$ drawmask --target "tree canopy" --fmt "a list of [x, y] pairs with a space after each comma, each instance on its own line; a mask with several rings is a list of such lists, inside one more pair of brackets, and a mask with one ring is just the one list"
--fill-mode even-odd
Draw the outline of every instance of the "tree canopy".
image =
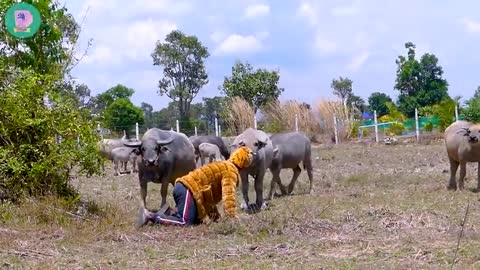
[[108, 128], [118, 132], [124, 130], [130, 130], [134, 128], [136, 123], [140, 124], [144, 124], [144, 118], [142, 109], [135, 106], [129, 99], [125, 98], [118, 98], [106, 108], [103, 114], [104, 122]]
[[369, 96], [368, 100], [369, 108], [372, 111], [376, 111], [378, 117], [380, 117], [389, 113], [389, 111], [388, 107], [386, 103], [388, 102], [392, 103], [393, 101], [389, 96], [384, 93], [378, 92], [374, 92]]
[[232, 69], [232, 75], [229, 77], [225, 77], [223, 84], [219, 86], [219, 90], [224, 93], [227, 97], [231, 98], [238, 96], [245, 100], [254, 108], [255, 112], [260, 108], [270, 102], [278, 99], [278, 98], [285, 89], [278, 86], [279, 80], [280, 78], [279, 71], [271, 71], [261, 68], [254, 70], [250, 63], [246, 62], [236, 61]]
[[347, 106], [347, 102], [348, 98], [353, 95], [353, 89], [352, 87], [353, 81], [348, 78], [344, 78], [340, 76], [339, 79], [333, 79], [331, 83], [331, 87], [333, 90], [333, 94], [334, 94], [339, 97], [344, 105], [345, 106]]
[[187, 119], [190, 115], [190, 104], [204, 85], [208, 83], [208, 76], [206, 71], [204, 62], [209, 56], [208, 48], [203, 45], [195, 35], [188, 35], [178, 30], [174, 30], [167, 35], [164, 44], [158, 41], [154, 50], [151, 56], [153, 59], [153, 65], [163, 67], [163, 77], [159, 82], [159, 88], [158, 92], [161, 96], [165, 95], [174, 101], [178, 103], [178, 107], [180, 118]]
[[397, 66], [396, 79], [394, 89], [399, 90], [398, 105], [400, 110], [409, 117], [414, 116], [415, 108], [418, 108], [436, 104], [449, 97], [448, 92], [448, 84], [446, 80], [442, 78], [443, 74], [443, 69], [438, 63], [438, 58], [433, 54], [427, 54], [422, 55], [419, 62], [415, 57], [415, 45], [411, 42], [407, 42], [404, 47], [408, 50], [407, 57], [400, 55], [396, 61]]

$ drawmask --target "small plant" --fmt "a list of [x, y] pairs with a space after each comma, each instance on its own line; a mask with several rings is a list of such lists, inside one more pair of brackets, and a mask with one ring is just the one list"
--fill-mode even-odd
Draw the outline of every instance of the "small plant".
[[405, 129], [405, 125], [404, 127], [403, 123], [392, 123], [390, 127], [388, 128], [388, 132], [393, 135], [402, 135], [402, 133]]
[[425, 131], [430, 132], [432, 131], [434, 126], [432, 121], [428, 121], [430, 122], [425, 123], [424, 128]]

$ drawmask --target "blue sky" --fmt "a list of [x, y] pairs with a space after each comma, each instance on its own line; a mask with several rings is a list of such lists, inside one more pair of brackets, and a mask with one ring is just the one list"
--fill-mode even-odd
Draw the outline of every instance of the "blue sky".
[[165, 106], [171, 100], [157, 94], [157, 84], [162, 75], [161, 68], [154, 66], [150, 55], [157, 40], [163, 41], [166, 34], [175, 29], [197, 36], [209, 50], [211, 55], [207, 60], [206, 66], [210, 81], [201, 91], [193, 103], [200, 102], [202, 97], [219, 95], [218, 87], [226, 76], [231, 75], [231, 68], [236, 59], [250, 62], [255, 68], [262, 67], [280, 70], [280, 86], [286, 88], [280, 100], [295, 99], [313, 104], [320, 98], [332, 97], [331, 79], [346, 76], [353, 80], [353, 92], [366, 100], [372, 92], [381, 91], [396, 99], [397, 91], [393, 90], [396, 67], [395, 61], [398, 55], [406, 55], [405, 42], [410, 41], [417, 45], [417, 56], [427, 52], [436, 54], [449, 84], [449, 95], [454, 96], [459, 95], [469, 99], [480, 82], [478, 67], [480, 55], [476, 46], [480, 40], [480, 2], [466, 0], [461, 2], [441, 0], [403, 1], [355, 0], [292, 0], [288, 1], [262, 0], [230, 0], [226, 1], [196, 0], [138, 0], [134, 1], [108, 0], [63, 0], [66, 6], [79, 22], [86, 16], [78, 48], [79, 55], [86, 47], [88, 39], [93, 38], [93, 43], [86, 56], [73, 72], [76, 77], [91, 88], [93, 96], [119, 83], [135, 89], [132, 101], [139, 106], [141, 102], [147, 102], [157, 110]]

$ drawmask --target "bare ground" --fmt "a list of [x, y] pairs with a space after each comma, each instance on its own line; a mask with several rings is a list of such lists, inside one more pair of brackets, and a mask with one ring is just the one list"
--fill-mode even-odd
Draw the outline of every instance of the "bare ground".
[[[446, 187], [449, 175], [449, 168], [443, 144], [428, 145], [367, 146], [351, 145], [316, 149], [314, 153], [314, 192], [310, 195], [303, 194], [308, 186], [306, 172], [302, 172], [295, 191], [298, 195], [273, 199], [268, 210], [254, 215], [241, 214], [240, 222], [224, 220], [209, 226], [202, 225], [189, 228], [147, 226], [137, 230], [134, 225], [135, 215], [138, 204], [138, 192], [137, 175], [79, 178], [74, 182], [83, 195], [82, 200], [94, 200], [97, 204], [87, 204], [78, 209], [69, 209], [66, 204], [54, 199], [28, 202], [22, 206], [0, 205], [0, 268], [119, 269], [357, 269], [450, 269], [454, 256], [468, 202], [469, 210], [455, 263], [455, 269], [475, 269], [480, 267], [480, 218], [478, 194], [472, 191], [476, 184], [476, 165], [469, 164], [465, 192], [448, 191]], [[160, 185], [150, 184], [148, 202], [150, 207], [158, 207], [160, 200]], [[292, 173], [286, 170], [282, 178], [285, 184]], [[267, 174], [265, 186], [269, 185], [271, 175]], [[111, 166], [107, 175], [114, 175]], [[169, 194], [169, 204], [174, 205]]]

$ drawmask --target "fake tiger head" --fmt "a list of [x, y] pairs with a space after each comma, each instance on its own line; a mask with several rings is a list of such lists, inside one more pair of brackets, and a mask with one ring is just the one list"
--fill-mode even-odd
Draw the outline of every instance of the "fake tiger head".
[[238, 148], [230, 155], [229, 161], [236, 165], [240, 169], [249, 167], [251, 164], [255, 155], [255, 153], [248, 147], [246, 146], [242, 146]]

